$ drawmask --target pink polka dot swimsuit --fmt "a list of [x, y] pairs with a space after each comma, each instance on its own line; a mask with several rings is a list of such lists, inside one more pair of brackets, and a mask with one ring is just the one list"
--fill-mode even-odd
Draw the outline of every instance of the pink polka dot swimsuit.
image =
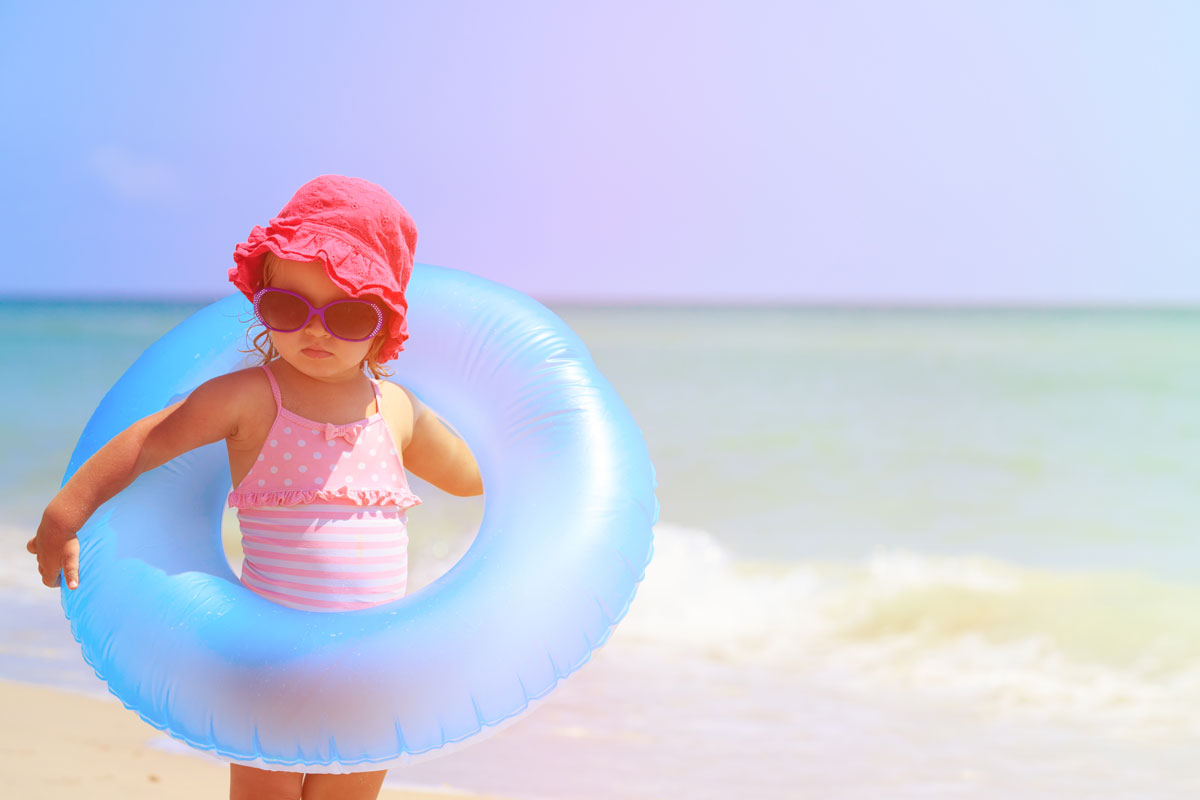
[[244, 553], [242, 583], [269, 600], [291, 607], [317, 611], [355, 610], [385, 603], [405, 595], [407, 583], [407, 510], [421, 502], [410, 490], [399, 451], [380, 412], [380, 389], [375, 382], [376, 414], [344, 426], [310, 420], [283, 408], [278, 384], [270, 370], [263, 366], [275, 397], [277, 414], [262, 449], [249, 473], [229, 495], [229, 506], [237, 507]]

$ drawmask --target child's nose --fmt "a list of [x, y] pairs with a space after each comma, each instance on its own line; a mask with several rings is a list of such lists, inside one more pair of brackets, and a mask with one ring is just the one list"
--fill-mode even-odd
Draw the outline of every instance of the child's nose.
[[314, 314], [309, 320], [305, 328], [305, 332], [316, 336], [324, 336], [329, 334], [323, 323], [319, 315]]

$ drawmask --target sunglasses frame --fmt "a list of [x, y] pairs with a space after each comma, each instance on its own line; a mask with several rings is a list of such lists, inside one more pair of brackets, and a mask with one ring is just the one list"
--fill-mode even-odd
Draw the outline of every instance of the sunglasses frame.
[[[354, 298], [336, 300], [317, 308], [308, 299], [295, 292], [274, 287], [264, 287], [256, 292], [253, 298], [253, 307], [255, 316], [262, 325], [271, 331], [285, 333], [297, 332], [304, 329], [314, 316], [318, 316], [326, 331], [335, 338], [344, 341], [357, 343], [367, 341], [375, 337], [383, 327], [384, 315], [379, 306], [370, 301]], [[358, 339], [350, 339], [336, 334], [330, 327], [325, 317], [325, 311], [336, 304], [353, 303], [366, 305], [375, 311], [377, 319], [376, 326], [369, 335]], [[302, 301], [308, 309], [307, 316], [297, 328], [285, 329], [274, 327], [265, 320], [260, 310], [261, 298], [269, 292], [275, 292], [289, 295]]]

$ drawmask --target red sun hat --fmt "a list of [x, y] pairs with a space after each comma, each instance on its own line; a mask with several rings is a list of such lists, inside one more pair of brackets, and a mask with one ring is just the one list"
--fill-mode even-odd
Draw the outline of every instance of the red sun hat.
[[408, 336], [405, 291], [412, 269], [417, 236], [415, 224], [405, 209], [384, 188], [363, 179], [324, 174], [304, 184], [265, 229], [255, 225], [246, 241], [236, 246], [233, 256], [236, 266], [228, 271], [229, 280], [250, 299], [263, 285], [264, 260], [268, 251], [285, 260], [322, 263], [330, 280], [352, 297], [369, 295], [382, 301], [389, 311], [384, 330], [386, 337], [377, 359], [383, 363], [396, 357]]

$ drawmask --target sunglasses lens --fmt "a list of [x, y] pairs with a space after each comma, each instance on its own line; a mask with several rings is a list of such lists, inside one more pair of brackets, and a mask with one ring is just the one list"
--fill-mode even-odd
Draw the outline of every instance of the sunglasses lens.
[[359, 300], [349, 300], [341, 302], [335, 302], [325, 309], [325, 320], [329, 327], [330, 333], [340, 338], [353, 341], [361, 341], [371, 337], [379, 324], [379, 317], [376, 306], [368, 302]]
[[305, 303], [298, 297], [279, 291], [267, 291], [259, 298], [258, 311], [262, 322], [270, 329], [282, 332], [294, 331], [302, 327], [308, 314], [308, 309]]

